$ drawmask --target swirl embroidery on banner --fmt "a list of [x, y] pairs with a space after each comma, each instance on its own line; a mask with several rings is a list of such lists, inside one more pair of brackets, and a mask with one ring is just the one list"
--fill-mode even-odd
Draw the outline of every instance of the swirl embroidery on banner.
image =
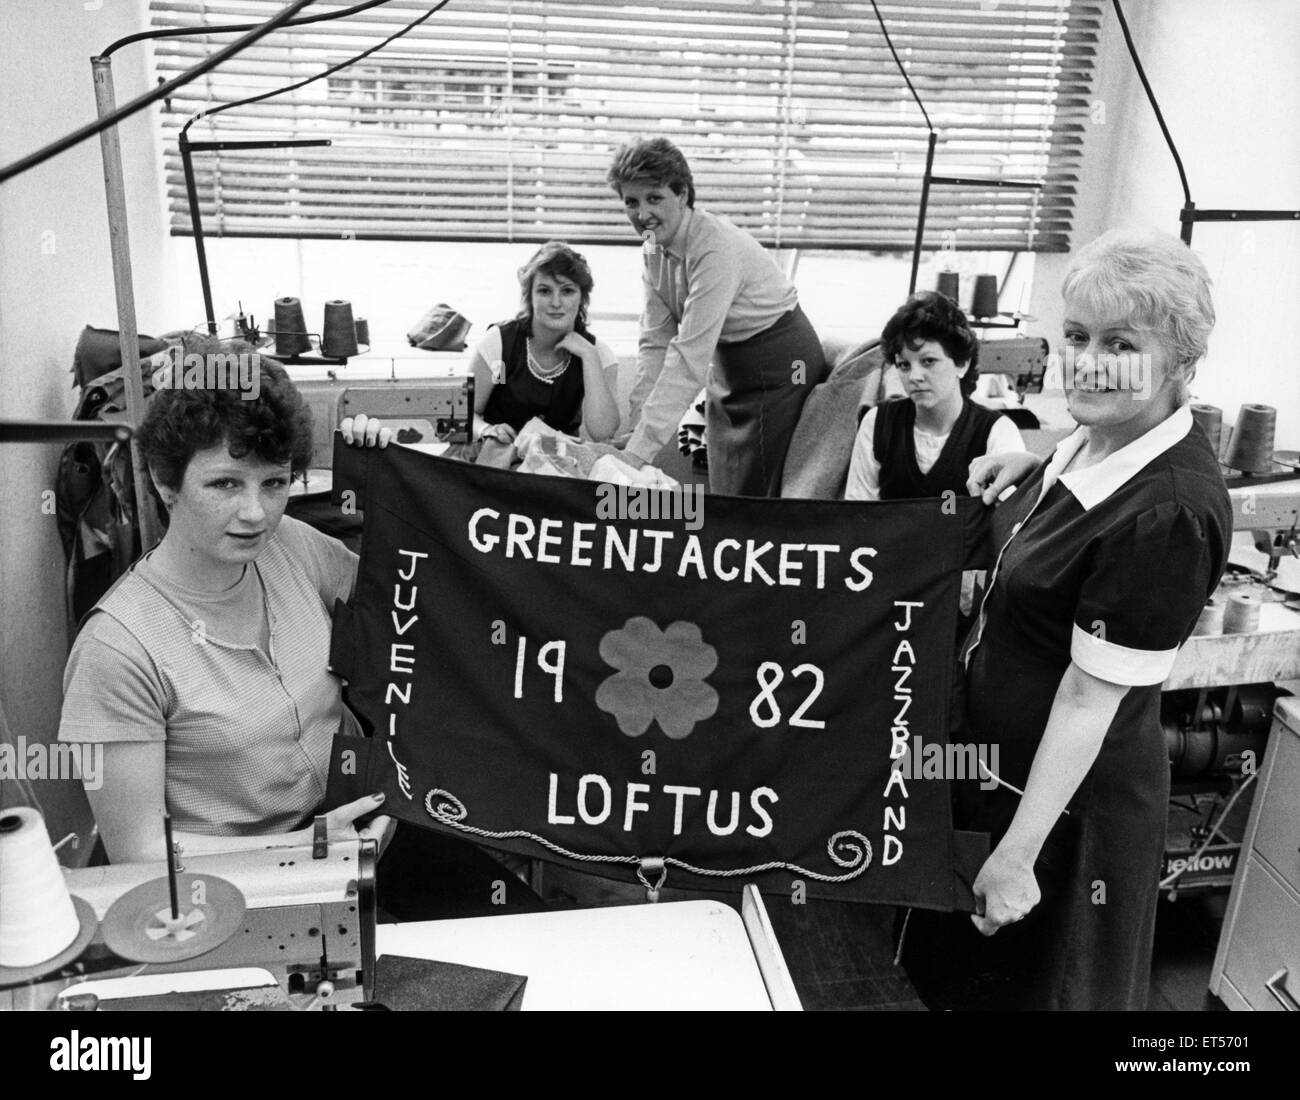
[[[700, 868], [675, 857], [665, 857], [664, 866], [675, 866], [696, 875], [710, 877], [732, 877], [778, 870], [788, 870], [822, 882], [845, 882], [862, 874], [872, 862], [873, 849], [868, 837], [854, 830], [845, 830], [832, 834], [827, 843], [827, 854], [834, 864], [848, 869], [844, 874], [832, 875], [805, 868], [793, 863], [778, 860], [736, 869]], [[596, 855], [574, 852], [528, 830], [491, 831], [467, 824], [468, 811], [463, 802], [453, 794], [441, 788], [430, 788], [423, 801], [426, 811], [437, 821], [458, 830], [488, 839], [529, 839], [558, 854], [577, 861], [641, 865], [642, 859], [636, 856]]]

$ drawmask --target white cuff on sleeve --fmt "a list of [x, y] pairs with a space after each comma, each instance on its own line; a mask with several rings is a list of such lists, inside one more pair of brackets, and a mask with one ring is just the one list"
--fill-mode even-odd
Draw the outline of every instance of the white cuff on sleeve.
[[1178, 648], [1161, 651], [1140, 650], [1121, 646], [1085, 631], [1077, 623], [1072, 626], [1071, 657], [1075, 664], [1085, 672], [1114, 684], [1129, 686], [1144, 686], [1163, 683], [1171, 672], [1178, 653]]

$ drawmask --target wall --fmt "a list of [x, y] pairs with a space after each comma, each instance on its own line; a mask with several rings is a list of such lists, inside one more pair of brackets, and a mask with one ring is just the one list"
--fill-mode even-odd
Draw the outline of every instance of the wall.
[[[1124, 7], [1142, 61], [1183, 162], [1193, 199], [1200, 208], [1300, 209], [1300, 84], [1295, 75], [1295, 60], [1300, 54], [1300, 12], [1293, 0], [1252, 0], [1247, 4], [1218, 0], [1130, 0]], [[1247, 400], [1278, 407], [1278, 448], [1300, 449], [1300, 368], [1293, 348], [1300, 315], [1300, 223], [1204, 224], [1196, 225], [1192, 245], [1206, 262], [1214, 281], [1217, 325], [1193, 388], [1194, 399], [1220, 406], [1229, 422]], [[1176, 169], [1129, 57], [1113, 11], [1108, 4], [1093, 100], [1104, 108], [1104, 121], [1091, 123], [1087, 134], [1074, 239], [1076, 246], [1115, 226], [1140, 226], [1177, 234], [1183, 197]], [[1059, 288], [1067, 256], [1039, 256], [1030, 311], [1040, 319], [1034, 331], [1059, 341], [1061, 319]]]
[[[0, 417], [66, 419], [74, 405], [69, 370], [78, 334], [85, 324], [117, 328], [101, 158], [97, 137], [0, 186]], [[52, 487], [61, 444], [0, 444], [0, 697], [12, 736], [50, 741], [57, 731], [67, 641], [64, 628], [63, 555], [53, 516], [42, 511], [42, 493]], [[147, 0], [7, 0], [0, 50], [0, 160], [7, 164], [96, 117], [89, 59], [119, 37], [147, 27]], [[147, 110], [121, 126], [137, 306], [141, 331], [159, 327], [165, 243], [157, 153]], [[85, 837], [91, 821], [79, 783], [46, 780], [32, 785], [56, 840], [75, 828]], [[134, 98], [152, 83], [146, 48], [128, 45], [113, 58], [118, 102]], [[0, 783], [0, 803], [26, 801], [14, 783]]]

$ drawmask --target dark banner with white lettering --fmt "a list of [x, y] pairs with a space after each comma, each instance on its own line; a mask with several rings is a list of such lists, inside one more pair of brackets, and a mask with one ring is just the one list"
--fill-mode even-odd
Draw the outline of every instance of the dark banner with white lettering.
[[954, 499], [873, 504], [713, 497], [692, 489], [654, 491], [500, 471], [434, 458], [397, 446], [379, 452], [336, 446], [335, 502], [364, 512], [362, 564], [354, 599], [336, 613], [333, 666], [349, 683], [349, 700], [373, 739], [366, 789], [386, 791], [385, 812], [486, 845], [619, 879], [709, 890], [739, 889], [747, 881], [787, 893], [801, 880], [810, 896], [950, 908], [970, 906], [969, 883], [982, 860], [984, 837], [953, 832], [944, 770], [910, 766], [917, 738], [942, 747], [948, 734], [961, 575], [983, 512], [978, 501]]

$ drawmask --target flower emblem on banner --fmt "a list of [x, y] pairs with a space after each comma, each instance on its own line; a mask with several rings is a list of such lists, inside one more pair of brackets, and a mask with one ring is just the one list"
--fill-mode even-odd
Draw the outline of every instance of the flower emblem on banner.
[[650, 619], [640, 615], [604, 635], [598, 649], [603, 660], [618, 671], [602, 682], [594, 698], [598, 706], [615, 717], [623, 734], [632, 737], [642, 736], [656, 720], [665, 734], [674, 740], [688, 737], [697, 723], [711, 717], [717, 710], [720, 696], [705, 680], [717, 666], [717, 650], [703, 641], [698, 625], [678, 620], [662, 630]]

